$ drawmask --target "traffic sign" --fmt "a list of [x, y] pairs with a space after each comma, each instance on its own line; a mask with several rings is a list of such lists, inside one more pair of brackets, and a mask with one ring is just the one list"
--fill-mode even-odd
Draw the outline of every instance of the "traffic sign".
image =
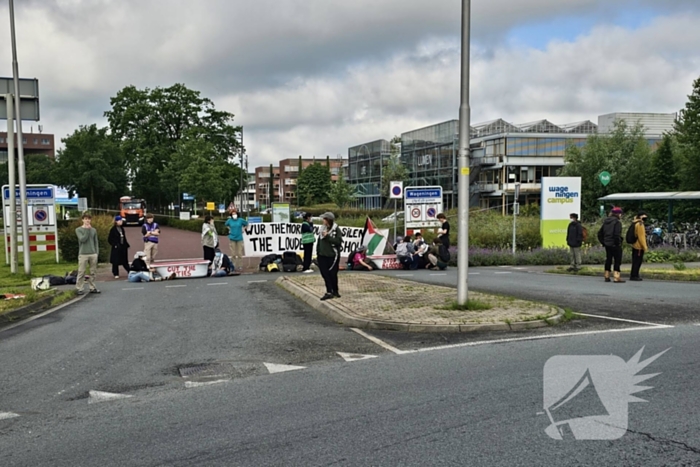
[[406, 229], [430, 227], [439, 227], [441, 223], [437, 220], [437, 216], [443, 209], [443, 191], [441, 186], [430, 186], [426, 187], [408, 187], [404, 189]]
[[404, 194], [403, 191], [403, 182], [401, 181], [394, 181], [390, 182], [390, 199], [402, 199]]
[[49, 216], [46, 207], [42, 206], [36, 206], [33, 213], [34, 219], [34, 224], [44, 224], [48, 222]]
[[[26, 191], [26, 197], [29, 205], [40, 204], [53, 204], [55, 199], [55, 190], [53, 186], [27, 186]], [[10, 189], [8, 185], [4, 185], [2, 190], [3, 194], [3, 201], [5, 205], [9, 205], [10, 193]], [[19, 187], [16, 187], [15, 192], [17, 202], [19, 205], [20, 199], [20, 191]]]

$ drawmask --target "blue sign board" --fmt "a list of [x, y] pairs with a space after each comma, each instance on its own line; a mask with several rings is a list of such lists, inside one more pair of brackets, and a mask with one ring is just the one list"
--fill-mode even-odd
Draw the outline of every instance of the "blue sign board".
[[[26, 188], [26, 195], [28, 200], [37, 199], [54, 199], [54, 189], [51, 187], [44, 187], [40, 188]], [[3, 191], [3, 199], [8, 200], [10, 199], [10, 194], [9, 187], [6, 187]], [[20, 192], [19, 188], [16, 188], [15, 193], [18, 200], [20, 197]]]
[[435, 198], [442, 198], [442, 188], [428, 189], [422, 189], [405, 188], [405, 195], [407, 199], [412, 199]]

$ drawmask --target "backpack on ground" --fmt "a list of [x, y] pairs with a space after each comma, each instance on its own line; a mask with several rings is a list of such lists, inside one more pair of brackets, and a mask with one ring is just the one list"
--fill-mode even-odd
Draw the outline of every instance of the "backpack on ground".
[[269, 254], [260, 259], [262, 260], [261, 261], [259, 265], [259, 269], [262, 271], [266, 271], [271, 272], [268, 267], [269, 265], [274, 264], [278, 259], [279, 255], [273, 254]]
[[638, 240], [636, 232], [636, 222], [633, 222], [629, 227], [626, 234], [626, 242], [629, 244], [635, 244]]
[[51, 287], [50, 283], [48, 279], [44, 277], [40, 277], [42, 278], [33, 278], [31, 281], [31, 288], [36, 291], [41, 290], [47, 290]]
[[282, 270], [285, 272], [295, 272], [299, 271], [302, 267], [303, 263], [297, 253], [293, 251], [283, 252], [282, 259]]

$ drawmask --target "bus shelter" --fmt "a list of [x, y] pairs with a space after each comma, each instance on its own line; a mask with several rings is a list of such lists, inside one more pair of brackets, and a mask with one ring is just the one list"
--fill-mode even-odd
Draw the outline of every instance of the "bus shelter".
[[646, 201], [666, 201], [668, 204], [668, 232], [671, 232], [673, 221], [673, 209], [675, 201], [688, 200], [700, 200], [700, 192], [653, 192], [649, 193], [624, 193], [612, 194], [598, 199], [605, 203], [614, 204], [620, 201], [636, 201], [643, 204]]

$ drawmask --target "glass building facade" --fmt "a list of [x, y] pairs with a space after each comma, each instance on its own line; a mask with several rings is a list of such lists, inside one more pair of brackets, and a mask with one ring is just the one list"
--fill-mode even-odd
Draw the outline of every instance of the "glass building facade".
[[381, 191], [383, 171], [387, 164], [391, 153], [391, 143], [385, 139], [372, 142], [349, 148], [348, 153], [347, 174], [349, 183], [353, 184], [357, 190], [357, 195], [354, 203], [356, 207], [367, 209], [381, 209], [385, 200], [382, 196]]
[[409, 173], [409, 180], [406, 186], [441, 186], [443, 190], [443, 205], [446, 210], [457, 206], [457, 175], [458, 163], [457, 159], [458, 151], [458, 131], [459, 123], [456, 119], [446, 122], [402, 134], [401, 158]]

